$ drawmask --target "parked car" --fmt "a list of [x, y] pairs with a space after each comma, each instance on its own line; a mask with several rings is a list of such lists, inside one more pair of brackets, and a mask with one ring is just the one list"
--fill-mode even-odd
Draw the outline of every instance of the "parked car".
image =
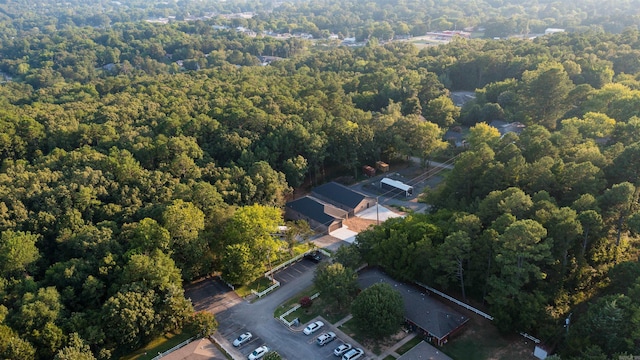
[[342, 356], [342, 360], [355, 360], [360, 358], [364, 353], [363, 349], [357, 348], [356, 349], [352, 349], [347, 352]]
[[336, 339], [336, 334], [333, 332], [328, 332], [320, 335], [317, 339], [317, 343], [319, 346], [323, 346], [327, 344]]
[[309, 335], [313, 333], [318, 330], [324, 326], [324, 323], [321, 321], [315, 321], [317, 322], [310, 323], [303, 331], [303, 332], [305, 335]]
[[340, 356], [344, 354], [348, 351], [352, 349], [352, 345], [351, 345], [347, 343], [343, 343], [334, 350], [334, 355], [339, 357]]
[[322, 254], [318, 251], [314, 251], [304, 255], [304, 258], [310, 260], [315, 263], [319, 263], [322, 259], [323, 258]]
[[233, 341], [233, 346], [238, 347], [244, 344], [252, 339], [252, 333], [248, 332], [246, 332], [242, 334], [237, 338]]
[[248, 356], [248, 360], [256, 360], [262, 358], [265, 354], [269, 352], [269, 348], [265, 345], [264, 345], [257, 348]]

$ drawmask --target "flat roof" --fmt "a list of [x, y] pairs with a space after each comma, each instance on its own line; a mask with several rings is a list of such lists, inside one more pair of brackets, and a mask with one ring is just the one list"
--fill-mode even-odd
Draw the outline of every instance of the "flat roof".
[[413, 187], [402, 182], [388, 178], [384, 178], [380, 180], [382, 184], [387, 184], [396, 188], [400, 189], [404, 191], [409, 191], [407, 190], [413, 189]]
[[469, 319], [459, 313], [429, 294], [427, 290], [418, 287], [414, 285], [402, 283], [393, 279], [378, 269], [367, 269], [360, 272], [358, 280], [361, 287], [366, 288], [376, 283], [382, 282], [390, 284], [393, 288], [399, 291], [404, 301], [404, 314], [405, 318], [437, 338], [442, 339], [469, 320]]
[[398, 358], [397, 360], [454, 360], [443, 353], [437, 348], [431, 345], [424, 341], [422, 341], [407, 352]]

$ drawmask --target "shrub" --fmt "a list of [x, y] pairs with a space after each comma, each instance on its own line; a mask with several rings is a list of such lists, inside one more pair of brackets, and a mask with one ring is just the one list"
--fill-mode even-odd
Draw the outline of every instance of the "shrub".
[[313, 300], [312, 300], [307, 296], [300, 298], [299, 304], [300, 304], [302, 308], [308, 308], [313, 304]]

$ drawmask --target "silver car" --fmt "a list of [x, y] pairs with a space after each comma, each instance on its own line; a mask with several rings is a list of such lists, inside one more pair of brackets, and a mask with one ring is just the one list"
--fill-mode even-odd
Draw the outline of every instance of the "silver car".
[[244, 344], [252, 339], [252, 333], [248, 332], [241, 334], [238, 338], [233, 341], [233, 346], [238, 347]]

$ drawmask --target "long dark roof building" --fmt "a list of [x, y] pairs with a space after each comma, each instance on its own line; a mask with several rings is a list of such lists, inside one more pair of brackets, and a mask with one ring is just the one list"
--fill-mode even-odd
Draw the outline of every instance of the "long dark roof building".
[[370, 206], [375, 203], [375, 199], [336, 182], [330, 182], [317, 187], [312, 190], [312, 195], [323, 201], [328, 202], [346, 211], [351, 215]]
[[286, 206], [287, 218], [296, 220], [301, 219], [307, 220], [312, 229], [325, 231], [329, 232], [341, 227], [341, 223], [342, 219], [346, 218], [347, 212], [310, 196], [306, 196], [287, 203]]
[[458, 332], [469, 319], [438, 300], [429, 295], [426, 290], [407, 284], [396, 281], [380, 271], [375, 269], [370, 269], [360, 273], [358, 281], [361, 287], [365, 288], [379, 282], [384, 282], [389, 284], [401, 293], [404, 301], [404, 314], [406, 321], [420, 329], [436, 344], [440, 346], [444, 344], [448, 341], [449, 337]]

